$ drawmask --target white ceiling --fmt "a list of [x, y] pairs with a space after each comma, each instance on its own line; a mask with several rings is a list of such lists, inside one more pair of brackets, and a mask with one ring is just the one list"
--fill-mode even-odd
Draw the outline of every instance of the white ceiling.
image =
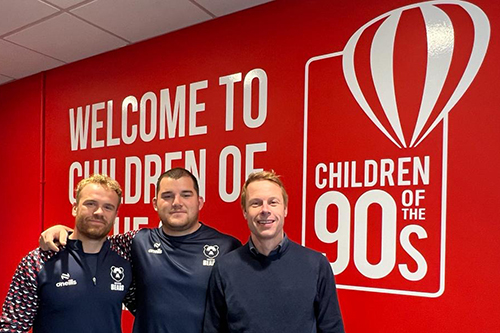
[[62, 0], [0, 0], [0, 84], [11, 81], [137, 42], [264, 3], [272, 0]]

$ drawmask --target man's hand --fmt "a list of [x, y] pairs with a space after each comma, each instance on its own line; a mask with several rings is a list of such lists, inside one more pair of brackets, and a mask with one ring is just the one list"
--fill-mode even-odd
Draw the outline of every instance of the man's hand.
[[59, 246], [65, 246], [67, 242], [68, 233], [74, 230], [63, 225], [57, 225], [52, 227], [51, 227], [43, 232], [40, 236], [39, 241], [40, 248], [45, 251], [50, 250], [57, 252], [59, 251]]

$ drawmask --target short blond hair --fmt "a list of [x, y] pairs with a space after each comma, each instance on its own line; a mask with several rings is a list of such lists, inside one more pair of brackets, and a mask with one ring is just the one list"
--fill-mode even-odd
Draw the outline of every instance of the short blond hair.
[[78, 203], [81, 195], [81, 192], [86, 185], [91, 184], [96, 184], [101, 186], [106, 189], [114, 191], [118, 196], [118, 204], [117, 209], [121, 203], [122, 191], [120, 184], [115, 180], [103, 174], [94, 174], [91, 176], [83, 179], [77, 184], [76, 191], [76, 203]]
[[269, 171], [262, 171], [251, 173], [243, 186], [241, 193], [241, 206], [244, 212], [246, 212], [246, 206], [247, 188], [250, 183], [257, 181], [263, 181], [265, 180], [270, 181], [278, 185], [281, 189], [283, 197], [285, 208], [288, 203], [288, 195], [285, 188], [283, 183], [280, 178], [280, 176], [276, 174], [274, 170]]

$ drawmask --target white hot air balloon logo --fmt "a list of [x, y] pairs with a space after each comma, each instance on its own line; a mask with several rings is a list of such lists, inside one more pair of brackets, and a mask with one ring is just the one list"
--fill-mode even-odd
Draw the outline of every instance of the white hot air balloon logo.
[[[485, 56], [488, 45], [490, 32], [489, 22], [483, 11], [478, 7], [467, 2], [447, 1], [431, 1], [401, 8], [382, 15], [363, 26], [351, 37], [342, 53], [344, 75], [349, 88], [360, 107], [371, 120], [396, 146], [405, 148], [417, 146], [451, 110], [467, 90], [477, 73]], [[400, 19], [403, 12], [417, 7], [421, 12], [425, 23], [427, 42], [427, 66], [424, 86], [420, 108], [415, 128], [410, 142], [405, 141], [399, 117], [399, 113], [395, 91], [393, 57], [395, 37]], [[424, 127], [430, 116], [446, 81], [453, 55], [455, 36], [452, 21], [445, 11], [435, 5], [456, 4], [461, 6], [470, 16], [473, 22], [476, 37], [474, 41], [469, 61], [462, 76], [451, 97], [427, 130], [423, 132]], [[357, 43], [360, 37], [367, 28], [383, 20], [372, 41], [370, 57], [373, 81], [378, 97], [386, 116], [395, 135], [391, 135], [381, 123], [366, 100], [358, 82], [354, 62], [354, 56]]]
[[[375, 18], [358, 29], [350, 38], [342, 51], [313, 57], [307, 62], [305, 70], [305, 80], [303, 182], [302, 244], [306, 245], [307, 220], [312, 220], [309, 211], [317, 209], [319, 199], [313, 209], [308, 191], [309, 186], [316, 194], [320, 188], [316, 169], [312, 178], [313, 166], [309, 165], [308, 140], [314, 136], [324, 136], [322, 142], [328, 139], [328, 131], [320, 131], [309, 128], [310, 117], [326, 117], [314, 113], [310, 108], [310, 91], [313, 86], [310, 80], [311, 63], [339, 57], [345, 82], [360, 111], [364, 113], [383, 136], [392, 143], [392, 148], [402, 151], [419, 147], [437, 126], [443, 123], [443, 133], [441, 195], [441, 209], [439, 268], [439, 280], [439, 290], [433, 292], [399, 288], [352, 285], [339, 283], [338, 288], [427, 297], [439, 297], [444, 291], [446, 211], [447, 153], [447, 123], [448, 115], [464, 95], [474, 80], [485, 58], [490, 38], [490, 24], [487, 16], [477, 5], [463, 1], [429, 1], [410, 5], [393, 10]], [[404, 93], [398, 92], [401, 83], [398, 79], [395, 57], [398, 50], [397, 37], [405, 17], [410, 12], [421, 16], [421, 25], [410, 26], [414, 30], [424, 28], [425, 42], [425, 58], [422, 79], [412, 86], [421, 99], [410, 117], [407, 116], [409, 111], [405, 106]], [[465, 56], [459, 40], [465, 40], [458, 33], [461, 22], [454, 22], [454, 17], [446, 11], [451, 7], [459, 9], [470, 22], [473, 32], [470, 39], [469, 53]], [[343, 232], [353, 232], [349, 226], [331, 233], [324, 222], [324, 229], [330, 239], [338, 243], [338, 251], [351, 251], [356, 258], [356, 245], [352, 251], [349, 239], [353, 238], [355, 242], [364, 237], [349, 234], [339, 235]], [[341, 191], [330, 191], [330, 198], [347, 205], [354, 205]], [[458, 75], [455, 67], [457, 54], [463, 56], [463, 72]], [[413, 231], [423, 238], [427, 237], [425, 229], [416, 227]], [[366, 50], [364, 61], [369, 65], [359, 66], [359, 55]], [[347, 266], [348, 254], [343, 265], [336, 263], [342, 272]], [[325, 237], [318, 234], [315, 220], [315, 227], [317, 238], [323, 241]], [[387, 273], [371, 276], [374, 280], [379, 279]], [[339, 225], [341, 218], [350, 217], [339, 212]], [[382, 238], [382, 253], [387, 245]], [[408, 84], [413, 84], [411, 77], [406, 79]], [[348, 238], [341, 245], [341, 237]], [[390, 230], [396, 236], [394, 227]], [[394, 258], [392, 265], [397, 268]], [[381, 190], [381, 194], [388, 193]]]

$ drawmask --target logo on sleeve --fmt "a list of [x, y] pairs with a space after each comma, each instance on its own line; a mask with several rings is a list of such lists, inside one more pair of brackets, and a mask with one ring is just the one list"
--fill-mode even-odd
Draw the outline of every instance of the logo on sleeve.
[[217, 245], [205, 245], [203, 251], [204, 255], [208, 258], [204, 260], [203, 261], [203, 265], [206, 266], [213, 266], [215, 263], [215, 259], [219, 254], [219, 246]]
[[112, 266], [110, 269], [110, 274], [111, 278], [115, 281], [111, 286], [110, 289], [114, 291], [124, 291], [124, 286], [121, 282], [124, 278], [125, 277], [124, 268], [122, 267], [118, 267]]
[[77, 285], [77, 281], [76, 280], [71, 278], [69, 273], [62, 273], [61, 276], [61, 281], [56, 283], [55, 285], [57, 288], [66, 287]]
[[148, 253], [158, 254], [162, 254], [162, 249], [160, 248], [161, 244], [158, 242], [157, 242], [153, 244], [154, 249], [150, 249], [149, 248]]

